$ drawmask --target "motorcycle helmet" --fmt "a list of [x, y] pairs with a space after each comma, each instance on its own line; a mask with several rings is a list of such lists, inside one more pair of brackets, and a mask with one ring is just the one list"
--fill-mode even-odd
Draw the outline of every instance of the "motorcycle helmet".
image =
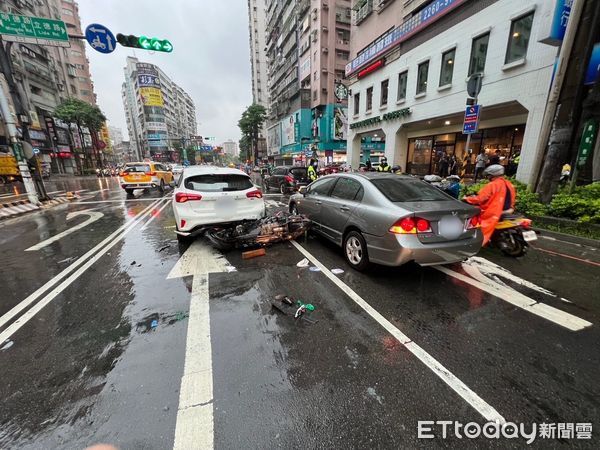
[[489, 177], [487, 176], [496, 177], [503, 176], [505, 172], [505, 167], [499, 164], [492, 164], [485, 169], [483, 173], [484, 176]]
[[396, 165], [392, 167], [391, 170], [394, 173], [401, 172], [401, 167], [398, 165]]
[[451, 175], [446, 178], [448, 180], [453, 180], [460, 181], [460, 177], [457, 175]]

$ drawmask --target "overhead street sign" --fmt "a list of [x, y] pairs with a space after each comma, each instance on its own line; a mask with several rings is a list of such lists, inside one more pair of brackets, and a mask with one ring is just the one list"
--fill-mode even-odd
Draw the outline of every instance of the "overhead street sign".
[[87, 41], [93, 49], [101, 53], [107, 54], [115, 51], [116, 39], [112, 32], [107, 27], [95, 23], [88, 26], [85, 31], [85, 36]]
[[8, 41], [51, 46], [70, 47], [68, 35], [65, 23], [59, 20], [17, 15], [5, 13], [0, 13], [0, 34], [3, 40]]
[[480, 109], [480, 105], [473, 105], [467, 107], [465, 111], [463, 130], [463, 134], [472, 134], [477, 132], [478, 128], [479, 117]]

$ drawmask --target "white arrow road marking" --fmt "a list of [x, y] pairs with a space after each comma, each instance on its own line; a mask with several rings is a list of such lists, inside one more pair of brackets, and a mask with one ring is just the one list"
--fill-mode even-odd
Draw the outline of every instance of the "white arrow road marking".
[[199, 241], [195, 241], [179, 260], [168, 275], [169, 279], [193, 275], [186, 345], [184, 372], [181, 383], [175, 434], [174, 449], [188, 450], [193, 448], [202, 449], [212, 449], [214, 445], [213, 392], [212, 358], [209, 309], [209, 273], [227, 272], [228, 261], [214, 249]]
[[41, 249], [63, 238], [68, 235], [85, 227], [98, 220], [104, 216], [104, 214], [100, 212], [89, 210], [80, 210], [82, 211], [77, 211], [67, 214], [66, 220], [68, 221], [75, 217], [82, 215], [88, 215], [89, 217], [87, 220], [60, 233], [25, 250], [26, 251], [36, 251]]
[[[435, 267], [439, 271], [477, 288], [522, 309], [573, 331], [579, 331], [592, 325], [592, 323], [571, 314], [537, 301], [515, 290], [498, 279], [495, 275], [512, 281], [525, 287], [556, 298], [555, 294], [526, 280], [521, 279], [505, 269], [483, 258], [473, 257], [461, 265], [469, 276], [456, 272], [446, 267]], [[495, 280], [488, 276], [494, 276]]]
[[338, 277], [334, 275], [331, 271], [307, 250], [295, 241], [291, 241], [298, 251], [311, 261], [316, 267], [320, 268], [322, 273], [327, 277], [370, 316], [403, 345], [445, 383], [487, 420], [499, 423], [505, 423], [504, 417], [490, 405], [435, 359], [403, 333], [361, 297]]

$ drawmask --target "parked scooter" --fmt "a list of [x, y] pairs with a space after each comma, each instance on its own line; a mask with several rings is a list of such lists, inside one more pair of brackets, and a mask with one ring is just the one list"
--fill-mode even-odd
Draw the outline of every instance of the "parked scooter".
[[512, 257], [519, 257], [524, 255], [527, 251], [529, 246], [529, 242], [537, 240], [537, 235], [531, 228], [532, 223], [531, 219], [526, 218], [522, 216], [510, 214], [503, 214], [495, 228], [491, 240], [491, 244], [499, 249], [505, 254]]

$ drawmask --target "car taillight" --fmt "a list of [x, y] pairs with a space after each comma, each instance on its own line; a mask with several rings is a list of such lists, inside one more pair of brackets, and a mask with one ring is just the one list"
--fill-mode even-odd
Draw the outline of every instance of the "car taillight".
[[146, 175], [151, 176], [156, 176], [156, 172], [152, 171], [148, 172], [146, 172]]
[[202, 196], [199, 194], [192, 194], [183, 192], [179, 192], [175, 194], [175, 201], [178, 203], [184, 203], [188, 201], [198, 201], [202, 199]]
[[428, 233], [432, 232], [431, 224], [428, 220], [420, 218], [415, 218], [407, 217], [397, 221], [389, 230], [391, 232], [395, 234], [409, 234], [424, 233]]
[[255, 190], [246, 193], [247, 198], [262, 198], [263, 196], [262, 192], [259, 190]]
[[125, 172], [120, 172], [119, 175], [120, 177], [124, 177], [128, 174]]
[[294, 178], [291, 176], [287, 175], [283, 178], [289, 183], [294, 183]]
[[478, 228], [481, 226], [481, 219], [480, 215], [478, 215], [471, 217], [468, 221], [467, 225], [467, 229], [471, 229]]
[[418, 218], [416, 222], [416, 226], [418, 234], [419, 233], [425, 233], [432, 232], [431, 226], [429, 221], [425, 219], [419, 218]]

